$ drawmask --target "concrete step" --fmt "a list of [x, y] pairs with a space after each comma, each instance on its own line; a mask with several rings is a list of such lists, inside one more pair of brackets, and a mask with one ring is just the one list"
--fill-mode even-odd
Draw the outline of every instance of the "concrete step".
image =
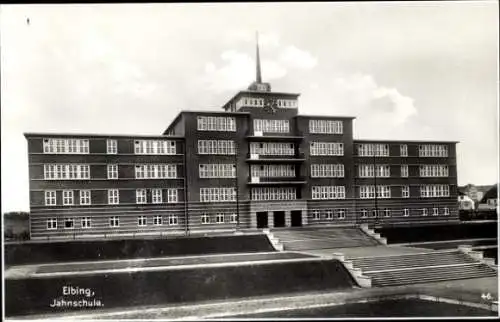
[[316, 249], [339, 248], [355, 247], [366, 246], [370, 246], [377, 245], [370, 242], [327, 242], [303, 243], [289, 244], [285, 242], [283, 244], [286, 250], [301, 250]]
[[496, 272], [480, 271], [482, 272], [465, 272], [461, 274], [448, 274], [436, 276], [423, 276], [412, 278], [386, 279], [388, 278], [381, 279], [377, 278], [372, 278], [372, 285], [377, 286], [391, 286], [412, 284], [425, 283], [431, 282], [452, 280], [465, 279], [475, 278], [492, 277], [497, 276]]
[[452, 275], [456, 273], [473, 272], [492, 272], [496, 273], [495, 271], [486, 265], [482, 264], [474, 264], [472, 265], [449, 266], [433, 267], [422, 267], [424, 268], [395, 271], [370, 272], [364, 273], [364, 275], [374, 277], [378, 279], [406, 278], [410, 278], [414, 277], [423, 278], [427, 276], [432, 276], [442, 274], [448, 275]]
[[361, 269], [364, 271], [389, 270], [395, 268], [402, 268], [419, 267], [434, 266], [445, 265], [458, 264], [475, 263], [476, 261], [471, 258], [453, 255], [454, 256], [444, 256], [440, 258], [435, 258], [421, 257], [409, 260], [395, 261], [396, 260], [388, 261], [384, 261], [373, 263], [360, 263], [353, 261], [353, 266]]
[[367, 262], [394, 259], [399, 261], [400, 260], [415, 258], [422, 256], [439, 256], [437, 257], [444, 256], [450, 254], [459, 254], [464, 255], [463, 253], [457, 250], [449, 251], [441, 251], [443, 252], [429, 250], [429, 252], [422, 253], [400, 254], [380, 256], [370, 257], [358, 257], [350, 258], [351, 261], [363, 261]]

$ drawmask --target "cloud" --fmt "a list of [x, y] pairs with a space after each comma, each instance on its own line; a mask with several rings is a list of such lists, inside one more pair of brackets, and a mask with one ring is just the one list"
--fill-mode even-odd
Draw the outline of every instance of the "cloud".
[[310, 69], [316, 66], [318, 62], [316, 57], [306, 51], [300, 49], [294, 46], [287, 46], [281, 53], [280, 58], [282, 61], [292, 67], [303, 69]]

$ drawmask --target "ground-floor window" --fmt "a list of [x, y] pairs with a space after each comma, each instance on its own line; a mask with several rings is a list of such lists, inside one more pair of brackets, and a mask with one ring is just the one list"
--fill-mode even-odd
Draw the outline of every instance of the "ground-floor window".
[[110, 227], [119, 227], [119, 218], [116, 216], [112, 216], [114, 217], [110, 217], [109, 223]]
[[421, 211], [422, 216], [427, 216], [428, 212], [427, 214], [427, 209], [425, 208], [424, 207]]
[[443, 214], [445, 215], [449, 215], [450, 214], [449, 209], [450, 208], [443, 208]]
[[339, 209], [341, 210], [337, 210], [337, 218], [340, 219], [345, 219], [345, 212], [347, 212], [343, 209]]
[[403, 209], [403, 214], [406, 218], [407, 217], [410, 215], [409, 209], [405, 209], [407, 208]]
[[230, 222], [232, 223], [236, 223], [237, 221], [237, 214], [233, 213], [230, 215]]
[[318, 210], [313, 210], [312, 213], [312, 218], [315, 220], [319, 220], [321, 217], [321, 212]]
[[169, 218], [169, 225], [178, 225], [178, 216], [176, 215], [170, 215]]
[[209, 224], [210, 222], [210, 218], [208, 214], [203, 214], [201, 217], [201, 223], [204, 224]]
[[161, 225], [162, 225], [162, 216], [158, 215], [155, 215], [153, 218], [153, 224], [158, 226]]
[[372, 217], [375, 218], [378, 216], [378, 211], [376, 210], [372, 210]]
[[65, 218], [64, 221], [64, 228], [66, 229], [70, 229], [74, 228], [74, 219], [72, 218]]
[[333, 218], [333, 211], [331, 210], [327, 210], [326, 213], [326, 219], [328, 220], [332, 220]]
[[384, 216], [386, 217], [390, 217], [391, 215], [391, 210], [386, 208], [385, 210], [384, 208]]
[[437, 216], [439, 213], [439, 209], [437, 208], [433, 208], [433, 215]]
[[81, 224], [82, 228], [91, 228], [91, 218], [89, 217], [83, 217], [81, 220]]
[[47, 228], [48, 230], [52, 230], [57, 229], [57, 219], [55, 218], [51, 218], [47, 219]]
[[216, 223], [224, 223], [224, 214], [222, 213], [218, 213], [216, 216]]
[[138, 219], [138, 226], [146, 226], [147, 224], [147, 220], [146, 216], [139, 216]]
[[367, 210], [365, 209], [364, 209], [360, 210], [361, 219], [362, 218], [367, 218], [368, 214], [367, 216]]

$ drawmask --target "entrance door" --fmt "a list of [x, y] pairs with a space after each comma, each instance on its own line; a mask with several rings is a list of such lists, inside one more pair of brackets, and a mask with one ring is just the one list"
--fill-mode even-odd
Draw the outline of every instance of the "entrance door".
[[291, 214], [291, 226], [293, 227], [297, 227], [302, 226], [302, 212], [300, 211], [292, 211]]
[[285, 212], [283, 211], [274, 211], [274, 227], [285, 227]]
[[268, 213], [266, 212], [258, 212], [256, 213], [257, 219], [257, 228], [268, 228]]

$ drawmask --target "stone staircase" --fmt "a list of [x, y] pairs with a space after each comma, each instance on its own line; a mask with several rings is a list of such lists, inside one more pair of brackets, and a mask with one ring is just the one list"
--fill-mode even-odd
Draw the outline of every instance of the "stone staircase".
[[359, 275], [371, 279], [371, 286], [392, 286], [443, 281], [450, 280], [488, 277], [497, 276], [497, 271], [459, 250], [445, 251], [422, 253], [368, 257], [348, 258], [344, 259], [344, 265], [354, 271]]
[[288, 230], [272, 230], [267, 234], [270, 238], [283, 246], [283, 250], [297, 251], [321, 249], [376, 246], [380, 244], [375, 239], [369, 236], [361, 230], [357, 228], [311, 228], [296, 230], [292, 229]]

